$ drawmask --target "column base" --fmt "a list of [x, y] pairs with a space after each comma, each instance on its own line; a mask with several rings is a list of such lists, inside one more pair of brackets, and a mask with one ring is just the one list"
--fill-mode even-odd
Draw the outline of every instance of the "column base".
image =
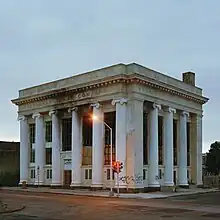
[[174, 182], [164, 182], [163, 188], [164, 187], [173, 187], [174, 186]]
[[53, 189], [60, 188], [62, 187], [62, 184], [60, 183], [52, 183], [50, 186], [50, 188], [55, 188]]

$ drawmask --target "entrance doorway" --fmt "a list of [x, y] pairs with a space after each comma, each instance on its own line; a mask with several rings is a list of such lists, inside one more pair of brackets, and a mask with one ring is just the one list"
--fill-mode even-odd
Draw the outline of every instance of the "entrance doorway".
[[64, 185], [63, 183], [64, 187], [70, 187], [71, 181], [71, 170], [64, 170]]

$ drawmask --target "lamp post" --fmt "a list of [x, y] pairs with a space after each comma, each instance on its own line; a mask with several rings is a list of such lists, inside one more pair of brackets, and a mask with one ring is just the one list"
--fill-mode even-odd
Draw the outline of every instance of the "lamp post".
[[[112, 168], [113, 162], [113, 156], [112, 154], [113, 148], [112, 144], [113, 146], [113, 140], [112, 129], [104, 120], [102, 121], [105, 126], [110, 130], [110, 165], [111, 169], [110, 170], [110, 183], [111, 181], [110, 190], [110, 196], [113, 196], [114, 193], [113, 192], [112, 182], [113, 178], [112, 179], [113, 175], [113, 166]], [[94, 121], [97, 120], [95, 121], [100, 121], [98, 117], [94, 115], [92, 116], [94, 117], [92, 117]]]

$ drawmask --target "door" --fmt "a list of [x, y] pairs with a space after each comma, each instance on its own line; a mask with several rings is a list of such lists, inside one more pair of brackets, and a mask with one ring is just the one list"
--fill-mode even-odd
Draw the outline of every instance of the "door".
[[71, 170], [64, 170], [64, 186], [66, 187], [70, 187], [71, 181]]

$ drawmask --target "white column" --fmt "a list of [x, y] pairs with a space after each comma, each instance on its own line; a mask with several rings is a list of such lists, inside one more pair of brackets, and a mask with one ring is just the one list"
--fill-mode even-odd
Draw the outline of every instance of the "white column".
[[164, 166], [165, 164], [164, 173], [164, 186], [169, 186], [169, 187], [174, 185], [173, 172], [173, 114], [176, 113], [176, 110], [172, 108], [169, 107], [168, 109], [165, 109], [164, 124], [164, 136], [165, 134], [164, 141], [165, 141], [164, 146]]
[[184, 111], [180, 114], [180, 115], [179, 136], [179, 142], [180, 140], [179, 147], [179, 167], [178, 171], [179, 175], [179, 181], [178, 181], [180, 186], [188, 186], [187, 171], [187, 118], [189, 115], [189, 113]]
[[32, 116], [35, 120], [36, 127], [35, 140], [36, 138], [35, 149], [35, 157], [36, 155], [35, 164], [35, 169], [36, 176], [35, 181], [35, 185], [43, 185], [44, 183], [44, 174], [45, 156], [45, 144], [44, 125], [44, 120], [40, 113], [36, 114], [32, 114], [34, 115]]
[[[121, 162], [123, 163], [123, 167], [122, 171], [119, 175], [119, 178], [127, 176], [127, 169], [126, 150], [126, 145], [127, 129], [127, 125], [126, 121], [127, 117], [127, 99], [121, 98], [122, 99], [114, 100], [111, 102], [113, 103], [111, 104], [116, 105], [116, 160]], [[127, 184], [120, 181], [119, 186], [121, 188], [123, 188], [127, 186]]]
[[159, 170], [158, 161], [158, 110], [160, 110], [162, 106], [154, 103], [153, 106], [153, 108], [150, 112], [150, 139], [149, 154], [149, 158], [148, 181], [148, 186], [151, 187], [156, 187], [154, 188], [160, 187], [160, 185], [158, 179], [158, 168]]
[[201, 186], [203, 185], [202, 170], [202, 138], [202, 115], [196, 115], [196, 127], [197, 133], [196, 142], [196, 184], [197, 186]]
[[29, 149], [28, 145], [29, 141], [28, 130], [28, 122], [26, 117], [24, 116], [19, 116], [18, 119], [20, 122], [20, 183], [18, 184], [21, 184], [25, 182], [27, 185], [28, 181], [28, 175], [29, 157]]
[[78, 108], [76, 107], [69, 109], [69, 112], [72, 112], [72, 176], [71, 187], [77, 187], [81, 186], [82, 181], [81, 178], [81, 169], [82, 151], [82, 121], [80, 116], [78, 113]]
[[61, 168], [60, 149], [60, 134], [59, 119], [57, 115], [57, 111], [52, 111], [48, 113], [50, 114], [48, 115], [52, 116], [52, 182], [51, 186], [58, 186], [62, 185], [61, 182]]
[[104, 134], [103, 130], [104, 126], [103, 127], [104, 114], [101, 105], [98, 103], [90, 105], [93, 107], [93, 115], [96, 116], [97, 120], [93, 120], [93, 131], [92, 150], [92, 187], [98, 188], [103, 187], [103, 182], [104, 154], [104, 138], [103, 134]]

